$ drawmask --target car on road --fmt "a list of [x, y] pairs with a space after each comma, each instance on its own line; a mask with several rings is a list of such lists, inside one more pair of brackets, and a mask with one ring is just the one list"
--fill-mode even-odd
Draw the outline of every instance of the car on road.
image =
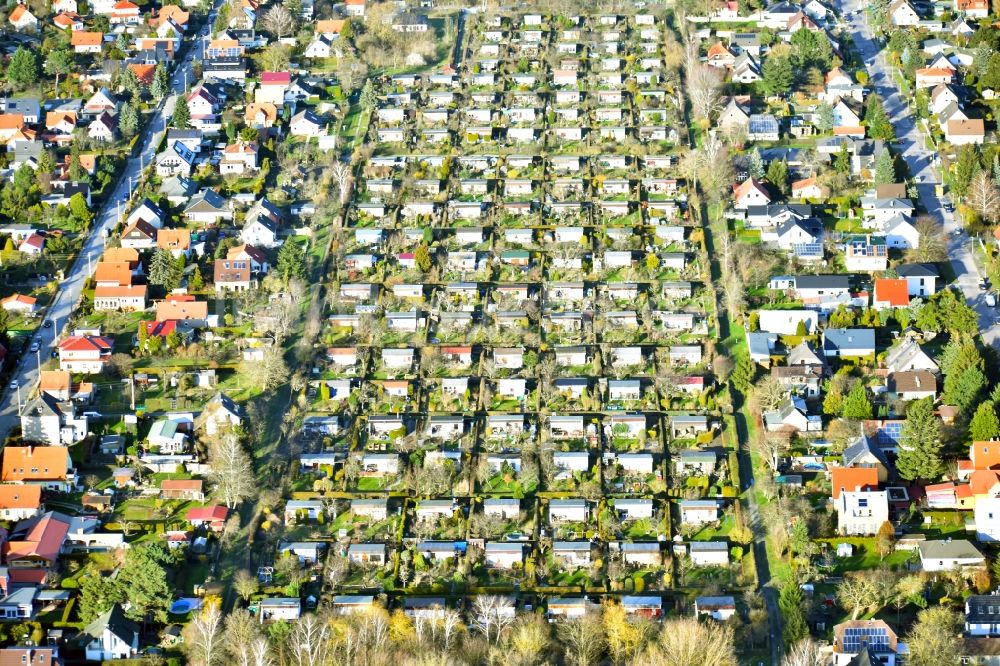
[[35, 341], [31, 343], [31, 345], [29, 350], [32, 354], [33, 353], [37, 352], [40, 348], [40, 346], [39, 342]]
[[52, 327], [54, 325], [53, 324], [51, 320], [45, 320], [43, 323], [43, 328], [47, 329]]
[[10, 382], [9, 387], [10, 390], [15, 390], [18, 388], [19, 384], [17, 380], [14, 380]]
[[984, 291], [988, 290], [991, 286], [990, 279], [983, 277], [979, 284], [979, 288]]
[[997, 302], [996, 295], [992, 293], [987, 293], [985, 300], [987, 306], [991, 307], [996, 307]]

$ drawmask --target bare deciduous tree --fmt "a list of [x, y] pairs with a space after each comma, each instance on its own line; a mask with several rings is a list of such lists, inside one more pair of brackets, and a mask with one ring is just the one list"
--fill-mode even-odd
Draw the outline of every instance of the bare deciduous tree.
[[600, 615], [595, 612], [587, 614], [580, 618], [562, 623], [558, 626], [558, 636], [563, 648], [565, 662], [572, 666], [593, 666], [599, 662], [603, 654], [605, 646], [604, 634]]
[[217, 603], [210, 604], [187, 625], [186, 630], [185, 645], [190, 662], [202, 666], [214, 666], [220, 663], [224, 657], [221, 626], [222, 614]]
[[253, 666], [256, 660], [252, 649], [254, 639], [261, 638], [259, 621], [245, 609], [236, 609], [225, 617], [224, 643], [227, 654], [240, 666]]
[[340, 206], [344, 206], [349, 202], [351, 194], [353, 180], [351, 167], [348, 163], [337, 161], [332, 164], [329, 169], [329, 173], [334, 183], [338, 190]]
[[275, 35], [279, 40], [287, 34], [293, 33], [297, 26], [297, 20], [295, 16], [281, 4], [275, 4], [262, 14], [260, 23], [263, 29]]
[[237, 593], [244, 601], [248, 601], [258, 590], [259, 584], [257, 577], [249, 571], [245, 569], [239, 569], [233, 577], [233, 585], [234, 589]]
[[242, 364], [241, 371], [251, 383], [266, 391], [272, 390], [280, 386], [289, 379], [289, 371], [282, 355], [281, 347], [274, 346], [266, 349], [261, 360], [247, 361]]
[[829, 655], [823, 655], [820, 650], [820, 646], [810, 637], [806, 637], [795, 644], [788, 650], [782, 661], [782, 666], [821, 666], [829, 661]]
[[652, 666], [736, 666], [737, 662], [734, 651], [734, 636], [731, 626], [714, 623], [702, 623], [694, 618], [684, 618], [666, 621], [661, 628], [658, 641], [645, 651], [637, 663]]
[[211, 471], [211, 477], [215, 484], [215, 490], [220, 499], [229, 509], [233, 509], [246, 499], [253, 497], [256, 492], [256, 487], [251, 458], [235, 433], [226, 433], [213, 442], [209, 452], [209, 459]]
[[858, 574], [846, 576], [837, 589], [837, 600], [846, 609], [850, 610], [852, 614], [852, 619], [856, 619], [862, 611], [877, 604], [880, 597], [878, 587], [872, 577]]
[[290, 663], [294, 666], [322, 666], [328, 663], [330, 654], [330, 631], [328, 623], [314, 614], [306, 614], [294, 624], [287, 641], [287, 652]]
[[472, 625], [491, 643], [497, 644], [504, 632], [514, 620], [513, 608], [511, 602], [506, 598], [494, 595], [478, 595], [475, 600], [472, 611]]
[[966, 203], [983, 219], [994, 223], [1000, 216], [1000, 191], [988, 171], [983, 170], [976, 174], [971, 181], [966, 198]]
[[907, 249], [906, 254], [906, 261], [917, 262], [938, 262], [947, 259], [947, 241], [944, 235], [942, 226], [935, 220], [928, 216], [920, 216], [916, 221], [915, 226], [918, 233], [918, 247]]

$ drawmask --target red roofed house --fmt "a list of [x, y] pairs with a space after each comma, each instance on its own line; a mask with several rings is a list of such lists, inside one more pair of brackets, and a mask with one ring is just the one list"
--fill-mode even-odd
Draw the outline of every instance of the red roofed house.
[[365, 0], [345, 0], [345, 11], [348, 16], [359, 17], [363, 17], [365, 13]]
[[141, 22], [141, 11], [138, 5], [128, 0], [122, 0], [114, 4], [109, 21], [112, 25], [119, 24], [136, 26]]
[[224, 528], [224, 524], [228, 514], [228, 509], [223, 506], [208, 506], [192, 508], [186, 513], [186, 520], [192, 524], [195, 528], [205, 525], [212, 531], [219, 532]]
[[155, 65], [134, 63], [127, 65], [134, 73], [139, 82], [148, 87], [153, 83], [155, 71]]
[[831, 471], [832, 498], [835, 500], [839, 499], [840, 493], [844, 491], [854, 492], [868, 490], [877, 490], [879, 484], [877, 467], [833, 467]]
[[734, 54], [721, 42], [717, 42], [709, 48], [707, 55], [707, 65], [718, 68], [729, 68], [734, 65], [736, 58]]
[[917, 88], [934, 87], [940, 84], [950, 84], [953, 82], [955, 71], [944, 67], [930, 67], [928, 68], [921, 68], [916, 70], [915, 79]]
[[85, 335], [77, 335], [68, 337], [60, 342], [58, 347], [60, 363], [60, 369], [77, 373], [93, 374], [102, 372], [109, 361], [113, 350], [113, 340], [108, 337]]
[[140, 325], [145, 325], [148, 337], [160, 337], [165, 339], [170, 334], [177, 331], [177, 320], [170, 320], [168, 321], [154, 321], [144, 322]]
[[18, 247], [18, 250], [23, 253], [31, 255], [38, 255], [42, 253], [45, 242], [45, 237], [37, 233], [32, 233], [24, 238]]
[[755, 178], [750, 177], [734, 189], [734, 207], [742, 210], [755, 205], [766, 205], [770, 203], [771, 199], [765, 187], [758, 182]]
[[52, 20], [56, 27], [62, 30], [69, 29], [74, 32], [84, 30], [85, 25], [81, 17], [75, 12], [59, 12]]
[[78, 30], [72, 32], [71, 39], [71, 43], [76, 53], [90, 53], [99, 54], [103, 43], [103, 32]]
[[988, 0], [955, 0], [954, 7], [956, 12], [974, 18], [987, 18], [989, 14], [989, 4]]
[[169, 4], [161, 7], [156, 17], [150, 20], [151, 24], [158, 26], [169, 20], [183, 29], [187, 24], [190, 18], [190, 13], [186, 11], [177, 5]]
[[71, 480], [76, 480], [68, 448], [64, 446], [6, 446], [2, 452], [2, 466], [0, 466], [0, 482], [27, 485], [35, 485], [63, 492], [68, 491]]
[[147, 284], [121, 286], [109, 285], [99, 285], [95, 287], [94, 296], [94, 310], [132, 311], [143, 310], [147, 307]]
[[285, 101], [285, 94], [291, 83], [290, 72], [263, 72], [261, 75], [261, 82], [259, 87], [255, 91], [255, 102], [260, 103], [269, 102], [278, 107], [283, 106]]
[[989, 441], [974, 441], [970, 446], [970, 455], [968, 460], [959, 460], [957, 468], [959, 480], [967, 480], [974, 471], [1000, 469], [1000, 440], [991, 440]]
[[873, 307], [877, 309], [888, 308], [904, 308], [910, 305], [908, 282], [904, 279], [897, 279], [881, 278], [874, 281], [874, 290]]
[[219, 170], [221, 174], [242, 174], [248, 171], [258, 171], [258, 147], [255, 141], [250, 142], [239, 140], [224, 147], [222, 159], [219, 163]]
[[229, 290], [242, 291], [249, 289], [254, 285], [250, 260], [241, 260], [219, 259], [214, 262], [214, 284], [217, 293]]
[[259, 249], [252, 245], [244, 244], [239, 246], [233, 247], [228, 250], [226, 259], [231, 261], [236, 260], [249, 261], [251, 271], [255, 273], [267, 273], [269, 269], [269, 265], [265, 254]]
[[792, 197], [800, 199], [824, 199], [829, 196], [829, 190], [819, 185], [815, 177], [805, 179], [796, 181], [791, 184]]
[[15, 27], [18, 31], [29, 30], [36, 30], [38, 25], [38, 20], [28, 9], [26, 5], [22, 4], [18, 4], [10, 13], [8, 19], [9, 23]]
[[11, 521], [24, 520], [37, 515], [41, 510], [41, 486], [33, 485], [3, 484], [0, 488], [0, 518]]
[[14, 294], [6, 298], [0, 300], [0, 307], [9, 312], [23, 313], [27, 314], [34, 313], [37, 308], [37, 299], [32, 297], [21, 294]]
[[49, 512], [45, 514], [19, 523], [12, 532], [9, 540], [4, 546], [4, 559], [10, 568], [48, 568], [57, 562], [61, 549], [69, 532], [71, 523], [69, 517], [55, 512]]

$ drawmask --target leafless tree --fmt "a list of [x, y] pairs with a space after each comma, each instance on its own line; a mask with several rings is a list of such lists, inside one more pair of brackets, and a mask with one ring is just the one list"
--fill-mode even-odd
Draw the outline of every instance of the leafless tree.
[[276, 345], [265, 349], [262, 360], [247, 361], [242, 364], [241, 371], [251, 383], [266, 391], [270, 391], [280, 386], [289, 379], [289, 371], [282, 355], [282, 349]]
[[287, 644], [289, 661], [292, 666], [322, 666], [328, 663], [330, 654], [330, 629], [328, 623], [323, 619], [314, 614], [307, 614], [297, 621], [290, 632]]
[[600, 614], [596, 612], [591, 612], [580, 618], [562, 623], [558, 626], [557, 633], [564, 651], [565, 662], [572, 666], [593, 666], [599, 663], [604, 652], [605, 640]]
[[722, 80], [717, 70], [698, 62], [686, 68], [686, 79], [688, 94], [691, 104], [692, 111], [698, 119], [709, 120], [720, 110], [722, 98], [720, 93], [722, 85]]
[[214, 666], [222, 661], [224, 657], [221, 626], [222, 616], [218, 604], [213, 603], [208, 606], [189, 623], [186, 628], [185, 646], [191, 663], [201, 666]]
[[272, 649], [268, 640], [262, 636], [253, 641], [250, 647], [252, 659], [250, 666], [274, 666], [275, 662], [272, 656]]
[[736, 666], [733, 629], [729, 626], [716, 623], [702, 623], [691, 617], [667, 621], [662, 625], [658, 641], [645, 651], [637, 663], [652, 666]]
[[824, 666], [829, 660], [828, 655], [824, 656], [820, 650], [820, 646], [810, 637], [806, 637], [792, 646], [785, 655], [782, 661], [782, 666]]
[[260, 24], [263, 29], [273, 34], [280, 40], [287, 34], [293, 33], [297, 26], [297, 19], [291, 12], [282, 5], [275, 4], [262, 14]]
[[340, 206], [346, 206], [350, 199], [353, 181], [352, 170], [348, 163], [337, 161], [332, 164], [329, 169], [329, 173], [338, 191]]
[[873, 577], [866, 575], [860, 575], [865, 572], [859, 572], [858, 574], [846, 576], [837, 589], [837, 597], [839, 604], [852, 613], [851, 619], [857, 619], [862, 611], [878, 604], [880, 596], [878, 585]]
[[252, 649], [254, 639], [261, 637], [259, 621], [245, 609], [236, 609], [225, 617], [224, 643], [227, 655], [236, 662], [238, 666], [253, 666], [255, 659]]
[[472, 625], [491, 643], [498, 644], [504, 632], [514, 620], [513, 606], [509, 600], [503, 597], [494, 595], [478, 595], [475, 600], [472, 611]]
[[235, 433], [226, 433], [213, 441], [209, 455], [211, 474], [217, 495], [229, 509], [234, 509], [244, 500], [253, 497], [256, 492], [256, 486], [251, 458]]
[[995, 222], [1000, 216], [1000, 191], [989, 172], [984, 170], [976, 174], [971, 181], [966, 198], [967, 204], [984, 220]]
[[[257, 577], [249, 571], [245, 569], [240, 569], [235, 574], [233, 578], [233, 588], [244, 601], [248, 601], [258, 590], [259, 584]], [[227, 622], [232, 615], [227, 618]]]
[[918, 247], [906, 250], [906, 257], [908, 261], [921, 262], [938, 262], [947, 259], [947, 241], [944, 236], [942, 226], [935, 220], [928, 216], [919, 216], [916, 221], [915, 226], [918, 233]]
[[760, 433], [751, 440], [751, 449], [758, 454], [773, 472], [777, 472], [778, 461], [782, 454], [787, 450], [788, 444], [787, 438], [772, 434], [765, 435]]
[[757, 382], [753, 392], [753, 396], [761, 411], [769, 411], [775, 409], [785, 398], [788, 394], [787, 390], [777, 380], [772, 377], [767, 377]]

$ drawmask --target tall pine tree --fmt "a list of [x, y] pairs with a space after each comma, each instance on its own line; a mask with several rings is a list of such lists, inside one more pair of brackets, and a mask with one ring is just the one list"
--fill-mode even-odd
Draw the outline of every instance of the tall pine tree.
[[902, 478], [909, 480], [935, 480], [945, 472], [945, 466], [941, 457], [942, 440], [940, 422], [935, 414], [932, 398], [928, 397], [911, 403], [901, 430], [899, 442], [899, 456], [896, 462], [897, 470]]
[[172, 125], [178, 129], [187, 129], [190, 124], [190, 110], [185, 95], [178, 96], [172, 119]]
[[969, 425], [969, 434], [974, 441], [982, 441], [994, 439], [1000, 436], [1000, 419], [997, 415], [995, 405], [991, 402], [987, 401], [980, 404], [972, 418]]
[[863, 382], [857, 380], [851, 388], [844, 400], [842, 416], [846, 419], [862, 420], [871, 419], [873, 415], [873, 409], [872, 404], [868, 396], [867, 390]]

